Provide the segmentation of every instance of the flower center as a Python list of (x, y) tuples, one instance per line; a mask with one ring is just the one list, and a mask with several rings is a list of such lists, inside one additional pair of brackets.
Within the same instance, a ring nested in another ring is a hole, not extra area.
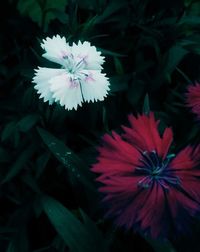
[(79, 71), (84, 69), (86, 65), (85, 57), (81, 57), (77, 60), (76, 58), (75, 60), (73, 54), (68, 54), (70, 55), (65, 55), (63, 56), (64, 62), (64, 66), (68, 73), (75, 74), (77, 74)]
[(169, 164), (171, 160), (175, 155), (173, 154), (169, 155), (163, 160), (159, 157), (156, 151), (148, 152), (146, 151), (142, 153), (141, 152), (142, 158), (140, 159), (141, 165), (136, 168), (136, 169), (139, 173), (139, 175), (143, 175), (143, 178), (138, 182), (138, 186), (142, 187), (143, 188), (147, 188), (151, 187), (154, 183), (157, 183), (161, 185), (164, 189), (168, 189), (170, 184), (171, 185), (175, 185), (173, 186), (180, 184), (180, 181), (178, 177), (173, 175), (169, 168)]

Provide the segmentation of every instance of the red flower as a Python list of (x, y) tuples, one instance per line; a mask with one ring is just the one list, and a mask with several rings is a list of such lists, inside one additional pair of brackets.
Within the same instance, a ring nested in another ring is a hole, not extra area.
[(170, 233), (174, 232), (174, 226), (179, 233), (184, 228), (187, 217), (194, 216), (200, 209), (200, 181), (198, 177), (200, 174), (200, 170), (196, 169), (198, 162), (197, 153), (200, 147), (194, 148), (188, 146), (176, 155), (168, 154), (173, 137), (171, 128), (166, 128), (162, 136), (159, 134), (158, 127), (159, 121), (155, 120), (153, 113), (149, 115), (141, 115), (136, 118), (132, 115), (128, 116), (131, 127), (123, 127), (125, 133), (121, 136), (112, 131), (112, 136), (106, 134), (103, 138), (103, 146), (99, 148), (99, 153), (98, 162), (92, 168), (93, 171), (100, 174), (97, 180), (104, 184), (98, 189), (105, 194), (104, 201), (108, 209), (105, 217), (113, 217), (117, 226), (123, 226), (127, 229), (132, 229), (149, 233), (154, 238), (166, 236)]
[(190, 85), (188, 88), (188, 92), (186, 94), (186, 98), (187, 96), (186, 100), (188, 107), (190, 107), (191, 108), (193, 113), (195, 113), (198, 117), (200, 120), (200, 84), (198, 83), (194, 84), (196, 85)]

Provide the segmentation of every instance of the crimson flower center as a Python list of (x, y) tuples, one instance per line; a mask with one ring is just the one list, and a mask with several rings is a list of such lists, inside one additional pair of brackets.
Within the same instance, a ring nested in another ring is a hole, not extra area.
[(169, 166), (170, 162), (174, 157), (176, 155), (172, 154), (167, 156), (164, 160), (157, 155), (156, 151), (148, 152), (146, 151), (141, 153), (140, 165), (136, 168), (138, 175), (142, 176), (143, 178), (138, 182), (138, 186), (143, 188), (147, 188), (147, 189), (154, 185), (156, 183), (163, 187), (165, 189), (169, 189), (169, 186), (176, 186), (180, 184), (180, 180), (177, 176), (173, 175), (173, 173)]

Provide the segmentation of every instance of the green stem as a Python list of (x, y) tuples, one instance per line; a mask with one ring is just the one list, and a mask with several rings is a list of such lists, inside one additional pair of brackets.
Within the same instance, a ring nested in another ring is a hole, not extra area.
[(181, 70), (177, 67), (176, 68), (177, 72), (190, 84), (193, 83), (191, 79)]

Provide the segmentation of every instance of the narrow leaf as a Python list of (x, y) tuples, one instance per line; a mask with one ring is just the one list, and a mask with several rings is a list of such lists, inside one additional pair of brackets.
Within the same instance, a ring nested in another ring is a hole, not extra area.
[(16, 161), (9, 169), (3, 180), (2, 179), (1, 184), (5, 183), (9, 181), (14, 177), (22, 170), (29, 159), (33, 153), (35, 148), (34, 146), (30, 146), (29, 148), (25, 149), (22, 153), (18, 158)]
[(168, 52), (167, 58), (167, 62), (165, 68), (165, 72), (169, 74), (173, 73), (172, 72), (181, 61), (184, 57), (187, 53), (188, 55), (188, 51), (183, 48), (180, 46), (175, 46), (171, 48)]
[(50, 197), (44, 196), (41, 200), (42, 205), (44, 210), (55, 229), (62, 238), (66, 244), (70, 249), (71, 252), (89, 252), (100, 251), (98, 248), (98, 244), (95, 244), (91, 237), (92, 234), (89, 234), (82, 223), (66, 208), (60, 203), (54, 199)]
[(49, 149), (54, 155), (64, 166), (68, 168), (69, 171), (73, 173), (75, 177), (87, 187), (94, 191), (95, 190), (93, 185), (88, 178), (91, 175), (87, 166), (82, 159), (81, 159), (68, 147), (62, 142), (48, 132), (41, 128), (38, 128), (38, 131), (42, 139)]
[(175, 252), (177, 251), (173, 248), (172, 244), (168, 241), (163, 242), (150, 239), (151, 238), (145, 238), (148, 243), (152, 246), (155, 252)]
[(26, 132), (32, 128), (37, 122), (39, 119), (38, 115), (28, 115), (24, 117), (17, 123), (19, 124), (17, 124), (19, 128), (22, 132)]
[(149, 98), (148, 94), (146, 94), (145, 97), (143, 107), (143, 112), (144, 114), (149, 115), (150, 111)]

